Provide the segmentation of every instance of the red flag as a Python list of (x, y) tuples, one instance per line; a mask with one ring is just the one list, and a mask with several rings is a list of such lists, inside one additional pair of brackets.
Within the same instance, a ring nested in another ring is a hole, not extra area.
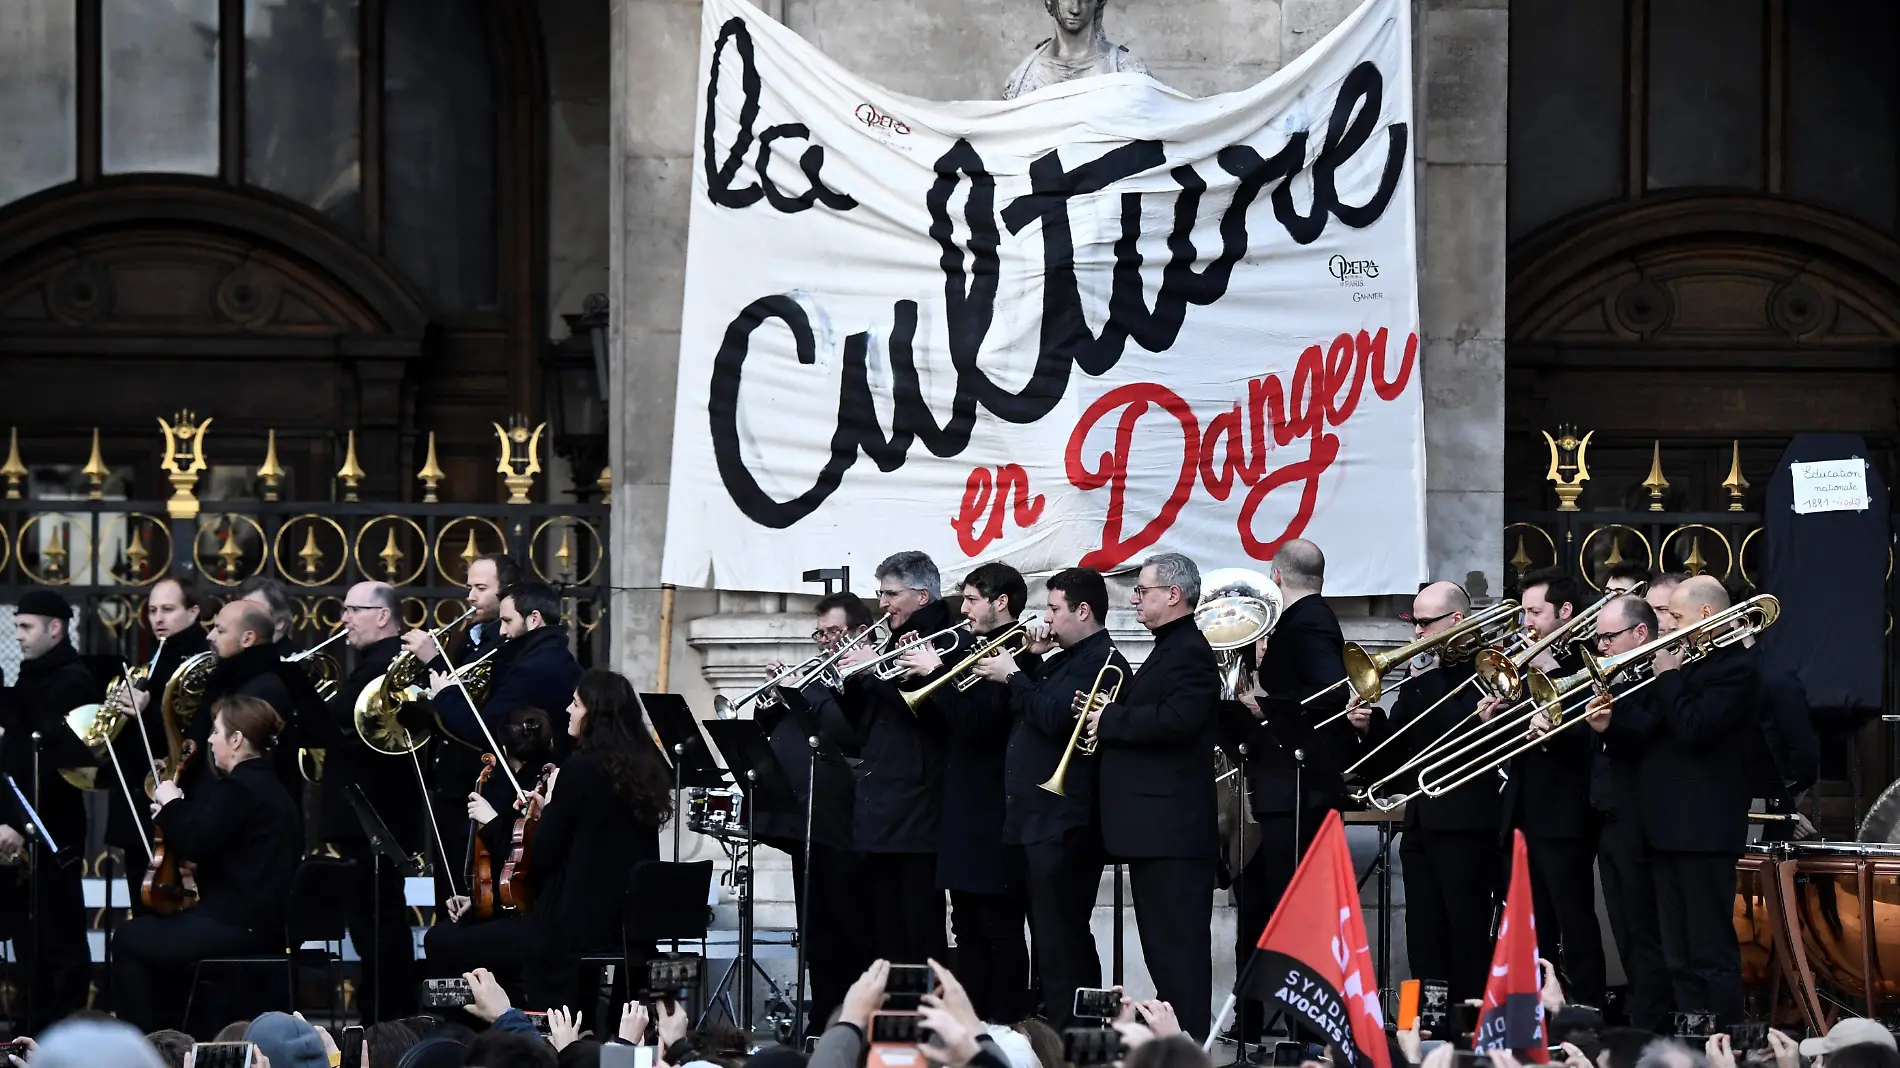
[(1474, 1051), (1514, 1050), (1521, 1061), (1543, 1064), (1550, 1062), (1545, 1035), (1540, 977), (1526, 841), (1522, 831), (1514, 831), (1512, 872), (1504, 912), (1473, 1042)]
[(1339, 813), (1329, 813), (1261, 936), (1240, 983), (1243, 995), (1281, 1006), (1325, 1035), (1347, 1068), (1391, 1068), (1376, 981), (1351, 858)]

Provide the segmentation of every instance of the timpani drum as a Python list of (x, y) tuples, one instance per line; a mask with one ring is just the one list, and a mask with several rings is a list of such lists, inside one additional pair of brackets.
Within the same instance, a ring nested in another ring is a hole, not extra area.
[(1900, 1006), (1900, 846), (1850, 842), (1783, 843), (1787, 858), (1780, 863), (1779, 880), (1787, 926), (1794, 936), (1790, 941), (1793, 970), (1818, 1029), (1843, 1014), (1882, 1018)]

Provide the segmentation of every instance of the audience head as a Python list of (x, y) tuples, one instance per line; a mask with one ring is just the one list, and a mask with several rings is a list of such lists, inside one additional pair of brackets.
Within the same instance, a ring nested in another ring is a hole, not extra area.
[(1103, 629), (1108, 611), (1107, 587), (1102, 575), (1094, 569), (1077, 567), (1063, 570), (1051, 576), (1046, 585), (1048, 610), (1045, 621), (1056, 641), (1065, 648), (1073, 646)]
[(524, 1035), (490, 1030), (478, 1036), (468, 1048), (462, 1063), (469, 1068), (557, 1068), (557, 1058), (551, 1046), (540, 1038), (532, 1038)]
[(209, 637), (211, 645), (221, 659), (230, 659), (249, 649), (273, 643), (273, 623), (270, 613), (255, 601), (237, 599), (226, 603), (219, 611)]
[(1049, 1024), (1041, 1019), (1029, 1017), (1016, 1024), (1016, 1030), (1027, 1038), (1042, 1068), (1063, 1068), (1066, 1063), (1061, 1035)]
[(1179, 553), (1161, 553), (1149, 557), (1143, 562), (1131, 598), (1138, 620), (1151, 631), (1192, 613), (1200, 598), (1200, 573), (1193, 560)]
[(294, 618), (291, 604), (283, 583), (269, 576), (257, 575), (243, 581), (238, 588), (238, 600), (245, 601), (258, 605), (266, 611), (272, 625), (267, 632), (267, 641), (281, 641), (288, 636)]
[(194, 584), (174, 577), (169, 577), (156, 582), (148, 595), (145, 612), (154, 637), (163, 639), (172, 637), (198, 624), (202, 609), (200, 597)]
[(598, 755), (604, 763), (616, 797), (628, 805), (636, 819), (651, 827), (663, 826), (672, 814), (672, 787), (669, 767), (642, 720), (643, 708), (630, 682), (620, 674), (595, 668), (582, 675), (569, 708), (569, 734), (576, 742), (576, 751)]
[(878, 582), (878, 599), (880, 607), (891, 614), (890, 624), (893, 629), (901, 628), (913, 614), (940, 597), (940, 573), (932, 558), (920, 551), (903, 551), (885, 558), (876, 568), (874, 574)]
[(48, 1029), (37, 1039), (38, 1051), (31, 1058), (32, 1068), (164, 1068), (165, 1062), (151, 1041), (129, 1025), (114, 1020), (88, 1019), (67, 1019)]
[[(1811, 1059), (1825, 1057), (1828, 1068), (1836, 1068), (1849, 1063), (1841, 1058), (1849, 1050), (1864, 1047), (1883, 1049), (1891, 1055), (1896, 1049), (1895, 1037), (1884, 1025), (1874, 1020), (1857, 1017), (1847, 1017), (1836, 1022), (1825, 1035), (1806, 1039), (1800, 1042), (1800, 1054)], [(1869, 1059), (1872, 1055), (1858, 1052), (1854, 1055), (1855, 1068), (1888, 1068), (1887, 1064)]]
[(502, 595), (500, 611), (500, 628), (504, 637), (511, 640), (519, 638), (532, 631), (559, 624), (561, 620), (561, 597), (549, 584), (535, 581), (514, 584)]
[(183, 1068), (186, 1058), (195, 1042), (192, 1036), (181, 1031), (168, 1029), (150, 1033), (145, 1037), (160, 1054), (169, 1068)]
[(1656, 1038), (1645, 1046), (1635, 1068), (1707, 1068), (1705, 1057), (1681, 1041), (1671, 1038)]
[(403, 1022), (387, 1021), (368, 1027), (364, 1033), (364, 1046), (367, 1051), (369, 1068), (396, 1068), (404, 1053), (418, 1042), (418, 1034)]
[(1323, 553), (1315, 543), (1305, 539), (1295, 538), (1283, 543), (1272, 558), (1270, 577), (1289, 599), (1322, 592), (1325, 562)]
[(1812, 1059), (1812, 1068), (1888, 1068), (1900, 1068), (1900, 1054), (1893, 1046), (1874, 1042), (1858, 1042)]
[(247, 1019), (234, 1021), (226, 1025), (214, 1036), (213, 1041), (221, 1043), (246, 1041), (245, 1035), (252, 1021)]
[(494, 622), (499, 618), (501, 592), (520, 583), (521, 575), (519, 565), (506, 553), (489, 553), (478, 557), (469, 564), (466, 577), (469, 589), (468, 602), (474, 610), (473, 620), (483, 622)]
[(1647, 1046), (1656, 1039), (1655, 1033), (1645, 1029), (1633, 1027), (1619, 1027), (1603, 1030), (1599, 1036), (1600, 1051), (1593, 1059), (1598, 1068), (1635, 1068)]
[(556, 1055), (557, 1068), (599, 1068), (602, 1043), (592, 1039), (577, 1039), (558, 1051)]
[(267, 1012), (254, 1019), (245, 1033), (244, 1040), (253, 1043), (269, 1061), (272, 1068), (329, 1068), (329, 1058), (323, 1041), (313, 1025), (292, 1015), (281, 1012)]
[(395, 589), (387, 583), (370, 581), (358, 583), (350, 588), (346, 595), (343, 608), (343, 623), (348, 633), (347, 643), (353, 648), (361, 650), (400, 633), (402, 622), (400, 604)]
[(1174, 1035), (1144, 1043), (1125, 1059), (1125, 1068), (1210, 1068), (1211, 1060), (1198, 1044), (1182, 1035)]
[(1026, 1035), (1001, 1024), (989, 1024), (983, 1029), (995, 1042), (1007, 1063), (1007, 1068), (1041, 1068), (1039, 1058), (1032, 1044)]
[(1012, 623), (1023, 610), (1027, 595), (1026, 583), (1020, 572), (1006, 564), (992, 562), (973, 569), (963, 580), (961, 586), (961, 610), (965, 618), (971, 620), (977, 633), (990, 633)]

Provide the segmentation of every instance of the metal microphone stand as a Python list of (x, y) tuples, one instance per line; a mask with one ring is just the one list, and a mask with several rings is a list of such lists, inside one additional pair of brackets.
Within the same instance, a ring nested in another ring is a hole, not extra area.
[[(42, 734), (35, 730), (30, 737), (32, 749), (32, 800), (28, 799), (11, 775), (6, 776), (7, 783), (24, 816), (22, 832), (27, 841), (28, 914), (36, 919), (28, 933), (28, 946), (34, 973), (43, 967), (42, 952), (41, 893), (41, 865), (55, 859), (59, 849), (39, 814)], [(26, 1021), (36, 1021), (38, 984), (34, 975), (28, 974), (26, 985)]]
[(813, 863), (813, 824), (815, 804), (815, 773), (818, 756), (819, 736), (809, 735), (806, 742), (811, 751), (811, 762), (808, 768), (808, 787), (804, 841), (804, 858), (798, 893), (797, 945), (796, 954), (796, 991), (794, 1003), (793, 1040), (800, 1040), (804, 1036), (807, 991), (805, 974), (807, 946), (810, 937), (809, 922), (811, 902), (811, 879)]

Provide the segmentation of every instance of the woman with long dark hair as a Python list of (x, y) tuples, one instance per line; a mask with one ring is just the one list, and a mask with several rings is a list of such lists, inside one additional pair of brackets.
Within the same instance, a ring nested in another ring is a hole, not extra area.
[(530, 796), (528, 804), (539, 812), (531, 877), (537, 934), (535, 960), (530, 963), (527, 980), (528, 1004), (547, 1007), (577, 1004), (575, 957), (594, 950), (619, 951), (622, 910), (632, 869), (639, 861), (659, 859), (659, 831), (672, 816), (671, 773), (643, 720), (641, 703), (628, 679), (616, 673), (594, 669), (582, 676), (568, 710), (573, 752), (541, 791)]

